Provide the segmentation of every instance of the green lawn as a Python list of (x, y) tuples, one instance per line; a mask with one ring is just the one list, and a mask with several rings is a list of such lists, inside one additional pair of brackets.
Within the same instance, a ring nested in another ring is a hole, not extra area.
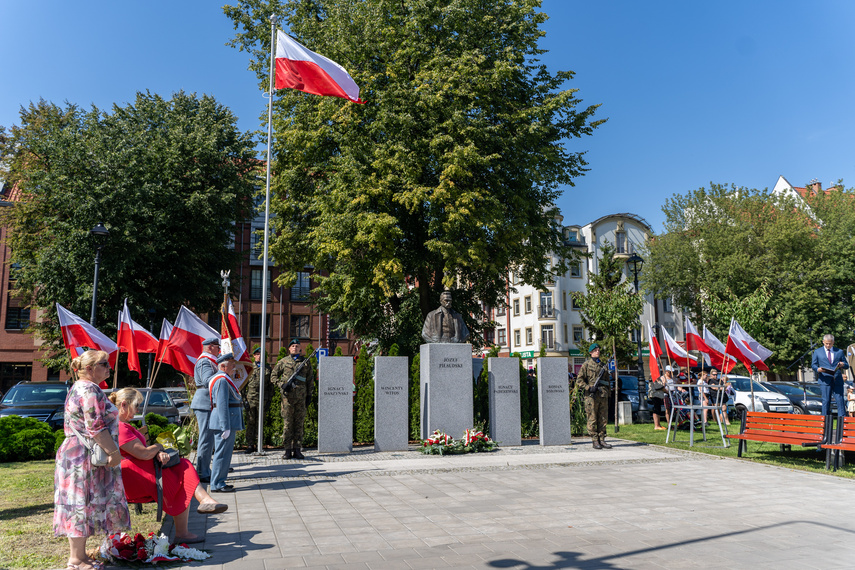
[[(54, 460), (0, 463), (0, 568), (27, 569), (65, 568), (68, 556), (68, 541), (64, 538), (54, 538), (52, 525), (54, 505)], [(132, 530), (139, 533), (159, 532), (162, 524), (156, 522), (156, 505), (145, 505), (143, 512), (140, 516), (131, 508)], [(104, 537), (92, 537), (87, 543), (87, 550), (97, 549)]]
[[(701, 430), (695, 429), (695, 446), (689, 448), (689, 430), (677, 430), (676, 442), (665, 443), (667, 430), (657, 431), (653, 429), (653, 424), (638, 424), (619, 426), (619, 432), (615, 434), (613, 423), (608, 428), (609, 435), (617, 438), (635, 441), (672, 448), (728, 457), (737, 458), (737, 440), (729, 440), (730, 448), (722, 448), (717, 424), (710, 423), (707, 430), (707, 441), (703, 442)], [(771, 464), (794, 469), (820, 472), (847, 478), (855, 478), (855, 467), (851, 463), (835, 472), (825, 470), (825, 452), (816, 452), (814, 448), (792, 448), (788, 451), (781, 451), (778, 444), (748, 441), (748, 451), (743, 453), (742, 460)], [(728, 428), (730, 434), (739, 433), (739, 422), (733, 422)], [(855, 457), (850, 453), (846, 460), (855, 463)]]

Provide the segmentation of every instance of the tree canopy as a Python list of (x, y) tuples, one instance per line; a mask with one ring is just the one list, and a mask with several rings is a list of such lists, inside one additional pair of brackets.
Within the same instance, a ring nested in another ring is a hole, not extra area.
[(10, 182), (20, 191), (20, 198), (6, 212), (16, 291), (41, 311), (45, 319), (33, 324), (39, 337), (48, 340), (50, 348), (61, 348), (54, 305), (57, 301), (85, 319), (90, 313), (95, 245), (88, 231), (102, 221), (111, 234), (104, 242), (98, 288), (97, 327), (109, 335), (115, 330), (118, 312), (125, 297), (136, 321), (159, 323), (162, 317), (173, 318), (183, 303), (202, 313), (216, 309), (222, 299), (219, 271), (234, 266), (237, 257), (232, 245), (235, 223), (251, 213), (251, 201), (256, 182), (252, 171), (257, 168), (251, 135), (238, 132), (234, 115), (212, 98), (178, 93), (169, 100), (149, 93), (138, 93), (133, 103), (104, 112), (93, 106), (88, 112), (73, 104), (57, 105), (42, 100), (21, 109), (21, 125), (13, 126), (0, 142), (0, 153)]
[(551, 74), (539, 61), (540, 24), (546, 19), (536, 0), (313, 0), (276, 1), (245, 0), (224, 9), (239, 30), (232, 44), (249, 52), (264, 89), (268, 83), (270, 14), (285, 15), (289, 33), (305, 46), (343, 65), (361, 88), (364, 105), (287, 90), (275, 94), (274, 200), (275, 230), (270, 251), (284, 270), (284, 285), (308, 264), (325, 272), (318, 279), (319, 306), (358, 335), (377, 337), (387, 346), (397, 340), (406, 353), (420, 342), (410, 329), (437, 305), (442, 289), (454, 289), (454, 306), (464, 314), (476, 345), (485, 324), (477, 319), (479, 302), (493, 307), (506, 297), (509, 270), (515, 270), (527, 284), (542, 285), (552, 273), (544, 255), (552, 251), (565, 260), (574, 258), (554, 222), (560, 185), (570, 185), (587, 170), (583, 151), (567, 149), (566, 140), (590, 135), (601, 122), (593, 118), (596, 106), (581, 107), (576, 90), (563, 87), (574, 75), (569, 70)]
[(794, 194), (777, 195), (761, 190), (712, 184), (709, 189), (701, 188), (669, 199), (664, 206), (666, 232), (651, 241), (643, 277), (645, 286), (661, 297), (672, 296), (675, 303), (706, 325), (722, 340), (727, 336), (730, 318), (735, 317), (751, 335), (774, 352), (769, 362), (778, 371), (783, 371), (825, 333), (834, 334), (842, 346), (852, 342), (855, 302), (855, 194), (840, 185), (802, 198)]

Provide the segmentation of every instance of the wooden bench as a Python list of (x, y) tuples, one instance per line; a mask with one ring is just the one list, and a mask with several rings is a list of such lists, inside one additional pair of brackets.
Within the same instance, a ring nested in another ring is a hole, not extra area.
[(821, 446), (830, 440), (830, 423), (826, 416), (756, 412), (744, 410), (742, 418), (740, 432), (726, 437), (739, 440), (738, 449), (738, 457), (742, 457), (743, 450), (747, 451), (747, 440), (776, 443), (780, 444), (782, 452), (795, 444), (804, 447)]
[(827, 450), (826, 461), (826, 470), (832, 465), (835, 472), (840, 465), (842, 456), (841, 451), (855, 451), (855, 417), (847, 417), (839, 416), (834, 438), (832, 440), (833, 443), (823, 444), (822, 448)]

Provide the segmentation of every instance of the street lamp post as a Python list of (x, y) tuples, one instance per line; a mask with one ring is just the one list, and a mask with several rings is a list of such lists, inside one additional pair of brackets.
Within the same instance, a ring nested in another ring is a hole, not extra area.
[(94, 237), (96, 242), (96, 251), (94, 273), (94, 279), (92, 299), (90, 319), (90, 324), (94, 327), (96, 324), (96, 315), (97, 293), (99, 274), (99, 268), (101, 257), (101, 253), (105, 239), (109, 236), (109, 230), (100, 222), (89, 231), (90, 235)]
[[(637, 348), (637, 371), (639, 400), (638, 419), (640, 423), (649, 422), (651, 419), (646, 400), (647, 393), (644, 372), (642, 355), (641, 334), (636, 334)], [(642, 269), (644, 261), (637, 253), (633, 253), (632, 255), (626, 262), (633, 274), (635, 291), (638, 295), (639, 287), (638, 276)]]

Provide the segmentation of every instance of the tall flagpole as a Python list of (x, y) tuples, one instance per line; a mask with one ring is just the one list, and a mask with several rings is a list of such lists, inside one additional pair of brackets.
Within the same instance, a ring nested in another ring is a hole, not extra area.
[(268, 248), (270, 201), (271, 162), (272, 122), (274, 84), (275, 70), (276, 28), (278, 21), (277, 15), (270, 15), (271, 29), (271, 44), (269, 89), (267, 153), (266, 166), (266, 185), (265, 208), (264, 237), (263, 242), (262, 305), (260, 340), (260, 376), (259, 397), (257, 455), (266, 455), (263, 450), (264, 396), (267, 357), (266, 356), (266, 341), (268, 286)]

